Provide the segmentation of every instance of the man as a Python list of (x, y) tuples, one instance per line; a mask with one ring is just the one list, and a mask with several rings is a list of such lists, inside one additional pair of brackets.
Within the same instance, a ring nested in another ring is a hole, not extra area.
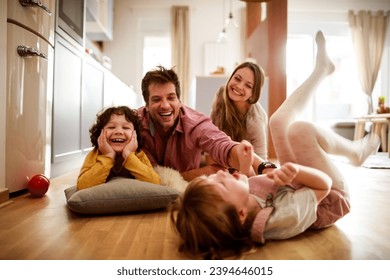
[[(142, 135), (145, 141), (144, 150), (148, 156), (152, 164), (170, 167), (179, 171), (185, 180), (189, 181), (198, 176), (212, 174), (220, 169), (230, 167), (239, 170), (239, 163), (238, 158), (239, 152), (238, 142), (233, 141), (225, 133), (221, 131), (214, 125), (209, 117), (181, 103), (180, 98), (181, 93), (179, 80), (173, 69), (169, 69), (159, 66), (154, 70), (147, 72), (142, 81), (142, 92), (145, 103), (145, 106), (138, 109), (144, 129)], [(202, 155), (202, 151), (206, 153), (217, 163), (200, 167)], [(263, 160), (259, 157), (255, 165), (259, 166)], [(262, 165), (261, 170), (266, 167)]]

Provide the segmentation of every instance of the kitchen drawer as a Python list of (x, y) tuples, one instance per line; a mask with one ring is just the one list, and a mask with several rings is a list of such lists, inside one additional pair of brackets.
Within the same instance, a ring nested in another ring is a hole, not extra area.
[(8, 0), (8, 8), (7, 15), (8, 21), (14, 22), (18, 22), (47, 40), (53, 47), (54, 45), (55, 19), (55, 14), (56, 10), (55, 6), (56, 0), (41, 0), (42, 4), (51, 12), (50, 16), (44, 9), (37, 6), (26, 7), (21, 5), (19, 0)]

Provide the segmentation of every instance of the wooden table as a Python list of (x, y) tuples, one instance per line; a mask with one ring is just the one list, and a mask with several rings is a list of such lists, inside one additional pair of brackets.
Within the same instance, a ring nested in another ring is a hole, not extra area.
[(385, 114), (374, 114), (368, 115), (358, 118), (357, 118), (354, 135), (354, 140), (360, 139), (360, 138), (364, 137), (365, 131), (365, 124), (368, 122), (372, 123), (372, 127), (371, 132), (377, 134), (381, 139), (381, 143), (382, 151), (388, 151), (390, 158), (390, 112)]

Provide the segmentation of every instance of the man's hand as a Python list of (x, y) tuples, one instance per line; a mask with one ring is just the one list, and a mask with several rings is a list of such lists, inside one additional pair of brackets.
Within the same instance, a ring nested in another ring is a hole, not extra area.
[(244, 174), (248, 176), (253, 176), (254, 172), (252, 167), (253, 161), (253, 147), (248, 141), (244, 140), (238, 145), (237, 149), (239, 164), (240, 168), (239, 171)]

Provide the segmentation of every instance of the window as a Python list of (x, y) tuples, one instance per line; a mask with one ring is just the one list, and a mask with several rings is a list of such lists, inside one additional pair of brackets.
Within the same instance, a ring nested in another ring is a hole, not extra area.
[(143, 76), (147, 72), (159, 65), (163, 66), (167, 68), (171, 68), (171, 41), (169, 36), (144, 36), (143, 60)]
[[(330, 57), (335, 64), (336, 70), (333, 74), (323, 81), (318, 89), (313, 102), (311, 110), (305, 113), (308, 118), (314, 121), (320, 121), (340, 119), (350, 119), (363, 115), (367, 113), (367, 96), (361, 89), (360, 83), (358, 77), (354, 51), (350, 37), (334, 36), (327, 36), (327, 50)], [(287, 96), (308, 77), (314, 66), (314, 61), (316, 52), (314, 38), (309, 35), (292, 36), (288, 37), (287, 48)], [(380, 92), (381, 85), (380, 73), (379, 72), (373, 94), (373, 98), (374, 108)]]

